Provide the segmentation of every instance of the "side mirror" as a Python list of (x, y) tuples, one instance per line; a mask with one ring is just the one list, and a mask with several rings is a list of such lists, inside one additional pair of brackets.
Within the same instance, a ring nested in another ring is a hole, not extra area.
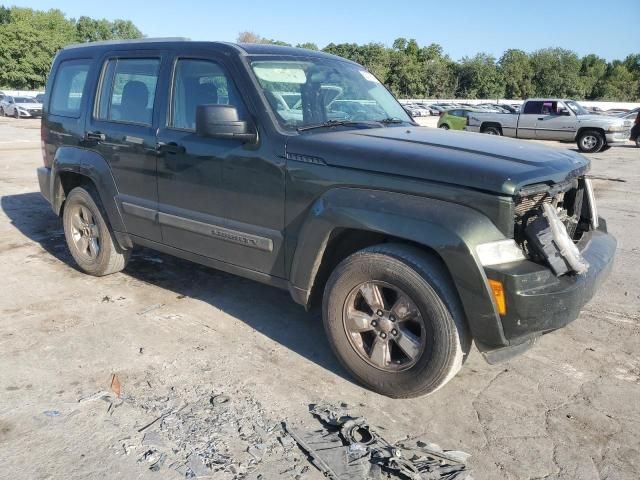
[(196, 134), (200, 136), (213, 138), (241, 140), (244, 143), (253, 143), (257, 141), (257, 132), (253, 124), (247, 121), (240, 120), (238, 112), (235, 106), (228, 105), (209, 104), (197, 106), (196, 115)]
[(564, 109), (559, 112), (560, 117), (561, 116), (571, 116), (571, 114), (569, 110)]

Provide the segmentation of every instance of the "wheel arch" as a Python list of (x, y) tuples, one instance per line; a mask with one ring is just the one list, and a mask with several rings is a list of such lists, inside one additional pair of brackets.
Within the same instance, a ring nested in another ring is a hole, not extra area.
[(99, 197), (101, 203), (107, 215), (107, 220), (120, 247), (124, 249), (130, 249), (133, 245), (131, 240), (127, 233), (122, 217), (115, 200), (118, 192), (115, 180), (108, 164), (102, 156), (92, 151), (76, 147), (59, 147), (52, 163), (52, 190), (51, 195), (53, 211), (61, 217), (64, 209), (64, 204), (69, 193), (73, 188), (87, 184), (92, 185)]
[[(292, 295), (297, 302), (309, 307), (321, 294), (328, 276), (338, 263), (355, 251), (377, 244), (391, 242), (412, 245), (432, 254), (444, 265), (460, 298), (473, 336), (484, 343), (491, 345), (506, 345), (501, 323), (496, 313), (483, 269), (478, 263), (474, 252), (476, 241), (490, 241), (504, 238), (497, 228), (483, 215), (467, 207), (435, 199), (396, 193), (358, 189), (338, 188), (326, 192), (311, 208), (298, 236), (299, 242), (294, 251), (289, 275)], [(372, 210), (371, 205), (374, 197), (376, 208)]]
[(487, 128), (493, 127), (497, 128), (500, 132), (501, 135), (503, 135), (503, 131), (501, 123), (495, 122), (486, 121), (481, 124), (480, 129), (480, 133), (484, 133)]
[(606, 133), (604, 129), (605, 128), (600, 127), (592, 126), (594, 127), (588, 126), (582, 126), (577, 130), (575, 138), (576, 142), (585, 131), (595, 131), (601, 134), (606, 145)]

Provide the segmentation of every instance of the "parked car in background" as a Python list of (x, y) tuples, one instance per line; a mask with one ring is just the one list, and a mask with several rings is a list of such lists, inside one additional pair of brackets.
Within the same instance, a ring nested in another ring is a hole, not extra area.
[(42, 104), (44, 101), (45, 94), (43, 93), (39, 93), (34, 97), (37, 102)]
[(432, 104), (430, 108), (430, 110), (432, 113), (432, 115), (442, 115), (446, 110), (447, 109), (443, 106), (438, 104)]
[(618, 108), (616, 109), (610, 109), (605, 112), (608, 115), (619, 115), (629, 113), (630, 109)]
[(468, 117), (471, 112), (475, 112), (476, 110), (465, 108), (448, 110), (441, 115), (437, 127), (447, 130), (464, 130), (468, 123)]
[(618, 117), (625, 119), (635, 120), (638, 113), (640, 113), (640, 107), (638, 107), (628, 112), (622, 113), (617, 114)]
[(505, 110), (510, 113), (516, 113), (519, 111), (519, 107), (507, 104), (498, 104), (498, 106), (504, 110)]
[(37, 102), (34, 98), (29, 97), (9, 96), (7, 95), (0, 106), (0, 115), (5, 116), (12, 116), (16, 118), (40, 118), (42, 115), (42, 103)]
[(466, 129), (470, 131), (518, 138), (552, 140), (571, 142), (576, 142), (580, 151), (587, 153), (594, 153), (607, 149), (614, 144), (626, 142), (629, 138), (632, 121), (614, 117), (590, 114), (580, 104), (573, 100), (561, 99), (529, 99), (523, 105), (522, 111), (518, 114), (475, 113), (469, 116), (469, 124)]
[(416, 104), (407, 104), (404, 108), (408, 109), (412, 117), (421, 117), (430, 116), (430, 111), (427, 109), (423, 107)]

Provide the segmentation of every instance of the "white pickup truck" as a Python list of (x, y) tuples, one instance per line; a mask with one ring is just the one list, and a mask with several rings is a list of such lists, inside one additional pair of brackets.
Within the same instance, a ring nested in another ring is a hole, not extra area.
[(526, 139), (539, 139), (572, 142), (576, 142), (580, 151), (587, 153), (595, 153), (610, 148), (612, 144), (625, 142), (629, 139), (632, 121), (614, 117), (590, 114), (579, 104), (575, 100), (557, 99), (528, 99), (523, 104), (519, 113), (483, 113), (475, 112), (469, 115), (466, 131), (477, 132)]

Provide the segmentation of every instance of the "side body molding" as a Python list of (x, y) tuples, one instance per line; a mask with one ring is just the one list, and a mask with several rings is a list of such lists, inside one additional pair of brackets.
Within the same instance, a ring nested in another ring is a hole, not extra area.
[(504, 239), (503, 235), (487, 217), (468, 207), (435, 199), (398, 193), (354, 188), (336, 188), (325, 192), (310, 208), (298, 235), (299, 242), (296, 248), (291, 265), (290, 279), (292, 294), (298, 302), (307, 303), (328, 242), (333, 232), (343, 229), (354, 229), (368, 231), (401, 238), (433, 249), (445, 263), (450, 273), (468, 318), (474, 321), (469, 325), (475, 339), (487, 345), (502, 346), (507, 344), (482, 267), (476, 260), (475, 247), (478, 243)]
[(69, 172), (79, 174), (89, 178), (95, 185), (117, 240), (121, 247), (127, 249), (132, 248), (133, 244), (127, 233), (122, 217), (115, 199), (118, 194), (116, 183), (110, 168), (105, 159), (97, 153), (90, 150), (77, 147), (63, 146), (57, 149), (52, 166), (51, 198), (53, 211), (59, 216), (65, 197), (60, 175), (65, 172)]

